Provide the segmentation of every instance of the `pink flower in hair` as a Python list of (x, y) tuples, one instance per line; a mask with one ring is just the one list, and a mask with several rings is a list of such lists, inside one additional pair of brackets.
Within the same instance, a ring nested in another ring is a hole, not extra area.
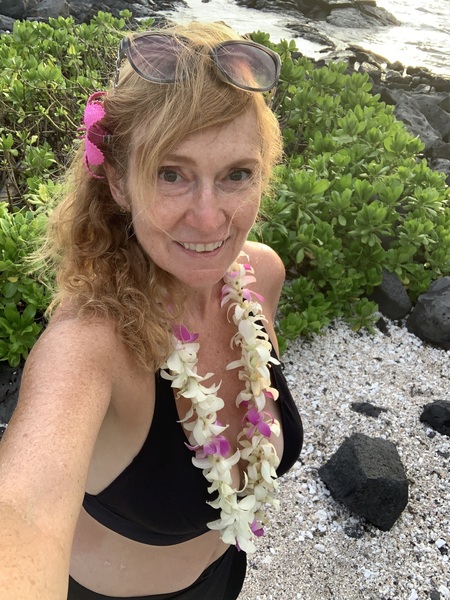
[(104, 163), (105, 157), (99, 146), (103, 143), (104, 139), (109, 133), (99, 122), (105, 117), (105, 110), (103, 104), (100, 100), (105, 94), (102, 90), (91, 95), (88, 99), (84, 113), (82, 130), (83, 128), (85, 132), (85, 146), (84, 159), (85, 165), (89, 173), (94, 177), (103, 180), (103, 176), (96, 175), (91, 169), (90, 165), (98, 166)]

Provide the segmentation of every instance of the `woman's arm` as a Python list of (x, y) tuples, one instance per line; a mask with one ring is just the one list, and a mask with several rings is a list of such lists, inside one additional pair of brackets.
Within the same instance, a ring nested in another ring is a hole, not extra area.
[(71, 318), (49, 326), (31, 353), (24, 371), (18, 405), (0, 445), (0, 587), (2, 600), (65, 600), (67, 596), (67, 584), (71, 545), (84, 491), (90, 460), (99, 429), (109, 405), (114, 383), (113, 375), (120, 354), (116, 337), (111, 326), (97, 323), (83, 324)]

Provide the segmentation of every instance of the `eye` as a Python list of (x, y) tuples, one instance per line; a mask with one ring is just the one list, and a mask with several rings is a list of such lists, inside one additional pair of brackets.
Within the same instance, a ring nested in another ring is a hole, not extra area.
[(230, 180), (234, 182), (242, 182), (250, 178), (253, 172), (249, 169), (233, 169), (228, 175), (229, 180)]
[(161, 167), (158, 172), (158, 178), (167, 183), (178, 183), (183, 180), (182, 176), (172, 167)]

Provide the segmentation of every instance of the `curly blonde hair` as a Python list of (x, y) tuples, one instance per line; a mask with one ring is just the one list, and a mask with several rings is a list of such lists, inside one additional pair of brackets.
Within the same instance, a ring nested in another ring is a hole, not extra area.
[[(65, 179), (65, 196), (50, 218), (47, 241), (47, 247), (56, 275), (57, 290), (51, 308), (68, 306), (82, 317), (103, 316), (113, 319), (121, 337), (144, 369), (156, 371), (171, 351), (171, 324), (182, 317), (186, 294), (179, 281), (153, 263), (134, 236), (130, 215), (121, 213), (111, 194), (107, 178), (95, 178), (85, 169), (82, 142)], [(262, 94), (248, 92), (222, 82), (214, 74), (208, 51), (222, 40), (243, 39), (225, 25), (193, 23), (161, 30), (182, 38), (185, 49), (177, 64), (183, 76), (177, 83), (155, 84), (140, 78), (126, 61), (121, 67), (118, 85), (107, 90), (103, 104), (106, 114), (101, 124), (112, 134), (101, 147), (107, 162), (125, 182), (130, 199), (148, 192), (155, 183), (158, 166), (163, 158), (189, 134), (202, 129), (227, 123), (249, 110), (254, 112), (258, 126), (263, 167), (261, 175), (263, 186), (268, 184), (272, 168), (281, 159), (281, 137), (277, 120), (266, 104)], [(103, 167), (98, 167), (97, 175), (104, 176)]]

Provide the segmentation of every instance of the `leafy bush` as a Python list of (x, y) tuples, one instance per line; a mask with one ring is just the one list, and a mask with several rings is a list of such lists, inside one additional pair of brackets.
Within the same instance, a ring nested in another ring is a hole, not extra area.
[(0, 60), (2, 67), (0, 74), (0, 148), (3, 158), (1, 187), (11, 205), (26, 201), (28, 188), (38, 188), (42, 183), (59, 174), (71, 153), (73, 139), (81, 122), (82, 112), (88, 96), (95, 90), (104, 88), (114, 66), (118, 44), (131, 13), (123, 11), (124, 18), (118, 19), (109, 14), (100, 12), (89, 24), (75, 25), (72, 18), (49, 19), (49, 23), (15, 21), (12, 33), (0, 36)]
[(7, 360), (13, 366), (17, 366), (27, 355), (43, 326), (42, 316), (50, 301), (49, 282), (40, 279), (38, 274), (31, 274), (27, 258), (42, 235), (54, 192), (58, 189), (57, 178), (66, 165), (88, 95), (106, 84), (104, 77), (113, 70), (118, 43), (132, 13), (124, 11), (122, 19), (116, 19), (106, 13), (99, 13), (89, 24), (75, 25), (73, 19), (50, 19), (49, 23), (15, 21), (12, 33), (0, 35), (0, 59), (2, 66), (0, 74), (0, 182), (1, 198), (7, 202), (0, 202), (0, 360)]
[[(367, 299), (380, 283), (383, 269), (396, 274), (407, 288), (413, 301), (436, 278), (450, 273), (450, 193), (443, 174), (432, 171), (425, 161), (417, 158), (424, 146), (393, 116), (393, 107), (387, 106), (371, 93), (367, 74), (346, 74), (346, 63), (334, 63), (318, 69), (306, 58), (293, 58), (294, 44), (283, 41), (274, 47), (283, 57), (281, 81), (274, 100), (283, 130), (286, 153), (286, 162), (277, 169), (274, 195), (263, 200), (263, 217), (255, 231), (255, 237), (276, 249), (286, 264), (288, 279), (281, 302), (281, 337), (291, 339), (305, 333), (319, 331), (335, 317), (345, 317), (355, 328), (370, 327), (377, 318), (377, 305)], [(270, 45), (267, 34), (259, 32), (253, 36), (256, 41)]]
[(41, 211), (19, 210), (10, 213), (7, 203), (3, 202), (0, 205), (0, 270), (2, 274), (0, 285), (0, 359), (9, 361), (10, 366), (17, 366), (28, 354), (42, 328), (42, 316), (50, 301), (49, 283), (29, 274), (29, 266), (26, 259), (36, 248), (35, 242), (41, 238), (46, 219), (45, 213)]

